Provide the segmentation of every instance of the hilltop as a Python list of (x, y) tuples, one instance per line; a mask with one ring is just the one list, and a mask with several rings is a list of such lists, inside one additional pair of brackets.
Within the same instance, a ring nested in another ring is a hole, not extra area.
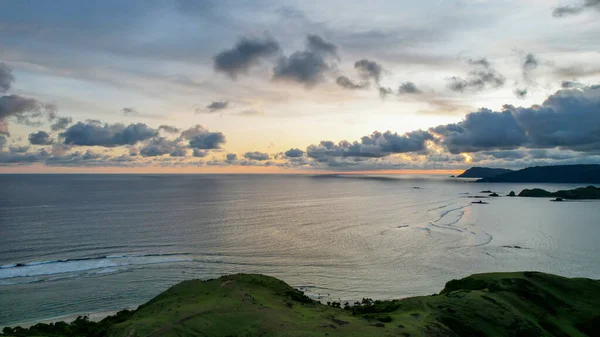
[(459, 178), (483, 178), (496, 176), (505, 173), (512, 172), (512, 170), (500, 168), (475, 167), (472, 167), (463, 172), (461, 175), (457, 176)]
[(226, 276), (207, 281), (191, 280), (175, 285), (134, 311), (123, 311), (96, 324), (81, 317), (73, 323), (39, 324), (27, 329), (4, 330), (4, 336), (107, 336), (114, 337), (137, 336), (536, 336), (598, 336), (600, 324), (600, 281), (581, 278), (568, 278), (535, 272), (478, 274), (448, 282), (440, 294), (387, 301), (375, 301), (368, 299), (352, 304), (334, 303), (327, 305), (314, 301), (278, 279), (262, 275), (242, 274)]
[(571, 165), (549, 166), (539, 166), (526, 168), (521, 170), (504, 173), (496, 176), (479, 179), (477, 182), (512, 182), (535, 183), (591, 183), (595, 184), (600, 183), (600, 165), (592, 164), (588, 165)]

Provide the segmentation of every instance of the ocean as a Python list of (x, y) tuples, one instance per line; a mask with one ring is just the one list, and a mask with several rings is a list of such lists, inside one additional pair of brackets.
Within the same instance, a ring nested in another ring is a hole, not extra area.
[[(573, 277), (600, 278), (600, 201), (550, 202), (548, 198), (472, 198), (489, 195), (480, 191), (491, 190), (503, 196), (513, 191), (536, 187), (553, 191), (580, 186), (564, 184), (486, 184), (442, 176), (421, 176), (203, 175), (0, 175), (0, 326), (82, 314), (88, 314), (136, 307), (180, 281), (193, 278), (208, 279), (231, 273), (262, 273), (280, 278), (315, 299), (352, 301), (369, 297), (377, 300), (438, 293), (447, 281), (476, 273), (499, 271), (533, 270)], [(482, 199), (489, 204), (472, 204)]]

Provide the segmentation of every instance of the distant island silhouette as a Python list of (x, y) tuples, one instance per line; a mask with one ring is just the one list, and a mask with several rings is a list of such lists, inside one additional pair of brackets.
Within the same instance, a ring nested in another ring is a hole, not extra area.
[(498, 168), (476, 167), (472, 167), (456, 177), (461, 178), (482, 178), (498, 176), (498, 175), (510, 172), (514, 172), (509, 169)]
[[(490, 176), (483, 177), (475, 182), (488, 182), (545, 183), (577, 183), (600, 184), (600, 165), (594, 164), (582, 165), (572, 165), (542, 166), (530, 167), (516, 171), (506, 170), (506, 172)], [(496, 172), (503, 169), (496, 169), (477, 167), (473, 167), (458, 177), (477, 177), (473, 174), (481, 174), (480, 172), (486, 172), (493, 174), (492, 172)]]

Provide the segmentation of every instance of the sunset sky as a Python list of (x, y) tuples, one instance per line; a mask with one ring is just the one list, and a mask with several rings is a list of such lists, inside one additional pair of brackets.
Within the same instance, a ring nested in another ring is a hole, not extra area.
[(0, 1), (0, 172), (251, 172), (255, 173), (344, 172), (383, 172), (431, 170), (444, 174), (473, 166), (518, 168), (549, 164), (600, 163), (600, 0), (573, 0), (491, 1), (479, 0), (435, 1), (197, 1), (175, 0), (126, 1), (55, 1)]

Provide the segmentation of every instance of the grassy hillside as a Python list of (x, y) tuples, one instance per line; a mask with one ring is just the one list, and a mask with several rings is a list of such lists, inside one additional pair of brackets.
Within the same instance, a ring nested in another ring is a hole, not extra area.
[[(580, 278), (572, 279), (534, 272), (479, 274), (448, 282), (440, 294), (389, 301), (372, 301), (368, 299), (344, 308), (344, 304), (325, 305), (311, 300), (298, 291), (279, 280), (268, 276), (240, 274), (207, 281), (191, 280), (176, 285), (140, 307), (134, 312), (123, 312), (120, 319), (110, 318), (104, 323), (90, 323), (89, 333), (73, 331), (73, 335), (134, 336), (596, 336), (600, 335), (600, 281)], [(26, 335), (52, 336), (51, 332), (21, 330)]]

